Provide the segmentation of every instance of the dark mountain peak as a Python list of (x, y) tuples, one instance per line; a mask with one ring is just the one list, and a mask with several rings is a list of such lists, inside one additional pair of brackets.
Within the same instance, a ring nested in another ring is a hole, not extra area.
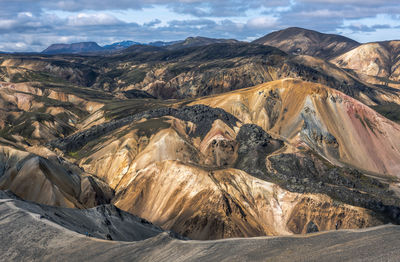
[(79, 43), (65, 44), (53, 44), (41, 52), (44, 54), (72, 54), (81, 53), (96, 52), (101, 51), (104, 49), (95, 42), (77, 42)]
[(342, 54), (360, 45), (357, 41), (351, 39), (340, 35), (332, 34), (327, 34), (312, 30), (296, 27), (292, 27), (282, 30), (273, 32), (261, 38), (254, 41), (253, 43), (274, 46), (281, 49), (286, 52), (294, 54), (299, 54), (315, 56), (323, 58), (331, 58)]
[(102, 47), (108, 50), (117, 50), (124, 49), (133, 45), (142, 45), (142, 43), (137, 42), (129, 40), (123, 40), (125, 41), (116, 42), (109, 45), (106, 45)]
[(203, 46), (212, 44), (223, 43), (236, 43), (240, 42), (238, 40), (230, 39), (217, 39), (205, 37), (197, 36), (193, 37), (189, 37), (187, 38), (183, 41), (169, 46), (168, 48), (171, 49), (179, 49), (189, 47)]
[(199, 36), (194, 36), (196, 37), (189, 37), (185, 39), (183, 43), (185, 44), (202, 43), (206, 44), (221, 43), (236, 43), (240, 41), (233, 39), (221, 39), (211, 38)]

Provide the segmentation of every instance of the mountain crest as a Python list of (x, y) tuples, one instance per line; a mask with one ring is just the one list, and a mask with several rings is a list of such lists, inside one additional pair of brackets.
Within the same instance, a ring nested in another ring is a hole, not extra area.
[(104, 49), (95, 42), (78, 42), (80, 43), (64, 44), (53, 44), (41, 52), (44, 54), (56, 54), (75, 53), (81, 53), (94, 52), (101, 51)]
[(340, 35), (330, 34), (326, 34), (315, 31), (297, 27), (292, 27), (282, 30), (276, 31), (254, 41), (253, 43), (273, 46), (291, 54), (316, 56), (323, 58), (332, 58), (342, 54), (360, 45), (357, 41), (351, 39)]

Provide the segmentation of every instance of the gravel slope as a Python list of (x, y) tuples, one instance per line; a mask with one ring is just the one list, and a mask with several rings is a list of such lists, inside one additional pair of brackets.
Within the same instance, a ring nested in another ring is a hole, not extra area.
[[(90, 225), (90, 234), (96, 235), (96, 230), (105, 231), (107, 227), (99, 225), (98, 217), (103, 215), (100, 211), (93, 209), (87, 211), (57, 208), (51, 208), (13, 199), (0, 191), (0, 261), (94, 261), (151, 261), (396, 261), (400, 255), (400, 227), (391, 225), (382, 226), (363, 230), (343, 230), (297, 236), (283, 237), (265, 237), (241, 239), (229, 239), (213, 241), (203, 241), (181, 240), (175, 238), (166, 232), (160, 233), (160, 230), (151, 225), (138, 222), (135, 217), (129, 219), (127, 213), (120, 216), (127, 220), (122, 223), (117, 223), (117, 216), (110, 215), (111, 224), (121, 235), (115, 234), (115, 238), (128, 237), (121, 234), (134, 231), (142, 232), (138, 235), (133, 234), (135, 240), (146, 239), (141, 241), (126, 242), (118, 241), (109, 241), (76, 233), (81, 231), (83, 227)], [(63, 219), (52, 221), (50, 212), (57, 212)], [(74, 217), (81, 224), (69, 221)], [(133, 220), (139, 224), (134, 225)], [(102, 237), (100, 233), (96, 237)], [(65, 228), (63, 223), (67, 224)]]

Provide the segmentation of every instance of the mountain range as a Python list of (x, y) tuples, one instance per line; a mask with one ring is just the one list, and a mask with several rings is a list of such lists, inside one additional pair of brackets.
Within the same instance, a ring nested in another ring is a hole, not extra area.
[(113, 43), (109, 45), (101, 46), (94, 42), (83, 42), (68, 44), (53, 44), (41, 52), (43, 54), (47, 54), (51, 55), (58, 54), (78, 54), (106, 52), (122, 50), (132, 46), (138, 46), (142, 45), (147, 46), (162, 47), (166, 47), (169, 49), (178, 49), (182, 48), (200, 46), (218, 43), (235, 43), (239, 41), (231, 39), (215, 39), (203, 37), (190, 37), (182, 41), (172, 41), (166, 42), (162, 41), (158, 41), (147, 43), (134, 42), (129, 40), (118, 42)]
[[(132, 258), (133, 254), (145, 260), (218, 260), (248, 257), (263, 261), (265, 255), (284, 261), (303, 260), (352, 261), (356, 255), (363, 261), (386, 260), (395, 262), (398, 249), (396, 234), (400, 220), (400, 117), (399, 40), (363, 44), (338, 35), (330, 35), (300, 28), (288, 28), (265, 36), (250, 43), (227, 39), (192, 37), (180, 42), (144, 44), (126, 41), (103, 47), (94, 42), (50, 47), (42, 54), (0, 54), (0, 237), (10, 236), (19, 245), (6, 244), (1, 251), (12, 256), (20, 252), (21, 259), (30, 259), (29, 243), (38, 238), (43, 240), (31, 248), (43, 251), (42, 258), (62, 259), (69, 255), (97, 255), (104, 261), (115, 255), (120, 261)], [(26, 239), (18, 240), (19, 232), (25, 232)], [(68, 241), (72, 249), (64, 247)], [(345, 250), (338, 254), (338, 246)]]

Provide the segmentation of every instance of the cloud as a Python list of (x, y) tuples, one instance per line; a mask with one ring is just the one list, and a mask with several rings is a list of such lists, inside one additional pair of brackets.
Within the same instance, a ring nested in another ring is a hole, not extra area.
[(162, 23), (162, 21), (158, 19), (155, 19), (147, 23), (144, 23), (144, 26), (151, 27), (153, 27)]
[(257, 29), (268, 29), (272, 28), (277, 25), (277, 21), (278, 19), (274, 17), (259, 17), (251, 19), (247, 22), (247, 26), (250, 28)]
[(86, 26), (107, 25), (115, 25), (122, 24), (124, 23), (120, 20), (119, 20), (113, 16), (107, 14), (101, 13), (92, 14), (82, 13), (76, 14), (78, 15), (68, 17), (68, 20), (67, 25), (72, 26)]
[(388, 29), (392, 28), (390, 25), (386, 24), (379, 24), (371, 26), (360, 24), (355, 23), (347, 26), (344, 26), (341, 28), (350, 30), (353, 32), (374, 32), (380, 29)]
[(169, 5), (175, 12), (180, 13), (187, 13), (199, 17), (232, 17), (241, 16), (245, 14), (250, 10), (260, 9), (275, 8), (287, 6), (290, 4), (290, 0), (280, 0), (282, 1), (272, 0), (268, 1), (262, 0), (249, 0), (245, 1), (239, 0), (225, 0), (219, 1), (216, 0), (212, 1), (198, 1), (193, 2), (189, 5), (183, 1), (171, 2)]
[(298, 1), (303, 3), (318, 4), (329, 4), (339, 6), (337, 5), (342, 5), (349, 6), (347, 5), (370, 6), (380, 6), (385, 5), (398, 4), (398, 0), (300, 0)]

